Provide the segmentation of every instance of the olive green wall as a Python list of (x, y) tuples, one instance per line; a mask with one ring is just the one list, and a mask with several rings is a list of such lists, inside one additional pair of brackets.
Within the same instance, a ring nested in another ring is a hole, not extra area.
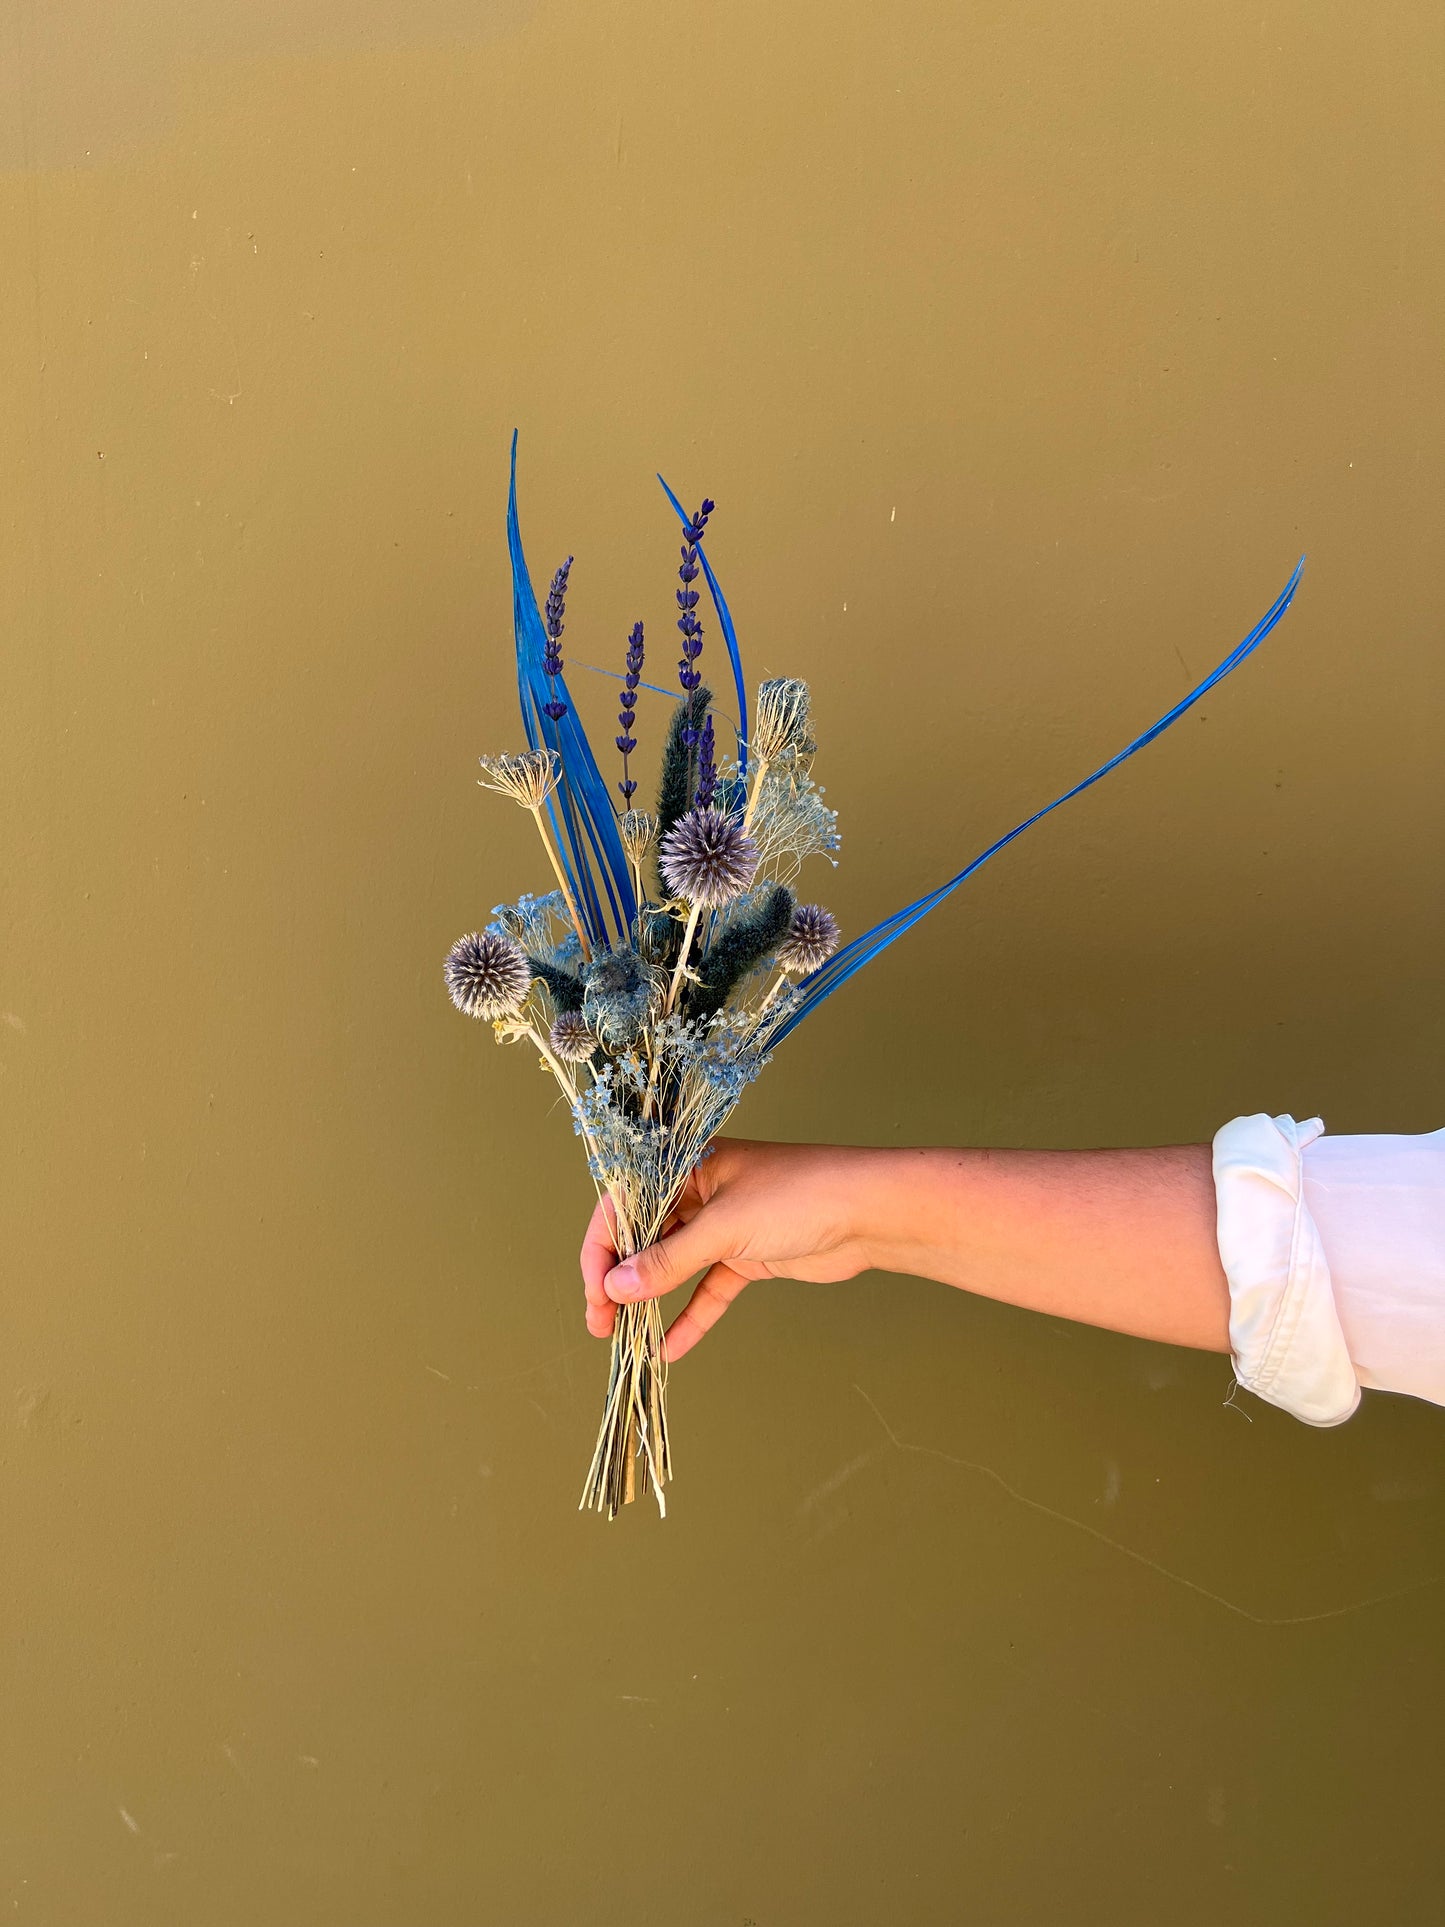
[[(615, 664), (635, 614), (665, 637), (677, 532), (652, 476), (720, 502), (711, 539), (755, 672), (809, 676), (845, 860), (812, 880), (852, 932), (940, 877), (1166, 709), (1249, 628), (1308, 550), (1297, 606), (1257, 658), (1147, 754), (1009, 852), (790, 1043), (738, 1119), (753, 1134), (1057, 1145), (1201, 1139), (1241, 1110), (1320, 1111), (1336, 1131), (1441, 1125), (1442, 18), (1436, 5), (769, 3), (19, 0), (0, 47), (4, 420), (0, 1165), (5, 1203), (0, 1456), (0, 1908), (34, 1927), (832, 1927), (1422, 1922), (1439, 1916), (1445, 1414), (1377, 1398), (1342, 1432), (1317, 1434), (1229, 1391), (1227, 1363), (1066, 1327), (900, 1280), (756, 1290), (673, 1380), (674, 1516), (578, 1517), (606, 1358), (584, 1335), (574, 1257), (589, 1191), (575, 1143), (531, 1067), (447, 1007), (439, 967), (448, 942), (541, 875), (524, 820), (474, 787), (476, 755), (517, 744), (503, 524), (507, 436), (521, 427), (523, 524), (538, 574), (575, 550), (569, 646)], [(584, 692), (605, 742), (611, 690)]]

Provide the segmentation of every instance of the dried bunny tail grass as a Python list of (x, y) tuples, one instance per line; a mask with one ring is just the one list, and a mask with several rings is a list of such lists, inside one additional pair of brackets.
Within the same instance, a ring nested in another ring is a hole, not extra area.
[(689, 1019), (709, 1019), (721, 1010), (738, 984), (768, 956), (790, 941), (796, 925), (795, 904), (792, 892), (783, 884), (772, 884), (748, 895), (715, 930), (697, 970), (697, 980), (687, 993), (686, 1006)]
[(484, 775), (478, 781), (481, 786), (510, 797), (521, 806), (534, 811), (540, 808), (556, 787), (560, 779), (560, 761), (552, 750), (543, 748), (514, 755), (484, 756), (479, 759)]

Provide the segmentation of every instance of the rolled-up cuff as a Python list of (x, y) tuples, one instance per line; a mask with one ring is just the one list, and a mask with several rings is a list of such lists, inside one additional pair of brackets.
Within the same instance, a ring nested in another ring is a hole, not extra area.
[(1360, 1390), (1336, 1309), (1329, 1267), (1302, 1189), (1301, 1153), (1325, 1128), (1318, 1117), (1301, 1124), (1290, 1117), (1258, 1114), (1235, 1119), (1216, 1133), (1213, 1143), (1219, 1253), (1231, 1294), (1230, 1339), (1239, 1384), (1312, 1426), (1333, 1426), (1347, 1420), (1359, 1406)]

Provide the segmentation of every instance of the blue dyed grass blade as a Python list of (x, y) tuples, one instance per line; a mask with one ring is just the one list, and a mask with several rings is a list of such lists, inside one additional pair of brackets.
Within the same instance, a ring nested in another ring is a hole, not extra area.
[[(698, 543), (698, 555), (729, 654), (733, 672), (738, 708), (738, 756), (740, 772), (745, 774), (747, 765), (748, 721), (746, 688), (735, 627), (729, 609), (703, 546)], [(657, 479), (685, 527), (691, 519), (660, 473)]]
[[(581, 668), (620, 681), (626, 680), (623, 672), (612, 670), (596, 665), (581, 662), (574, 657), (571, 664), (575, 668)], [(669, 698), (674, 701), (681, 701), (681, 690), (669, 690), (645, 681), (640, 681), (637, 687)]]
[(545, 635), (520, 538), (516, 496), (517, 433), (512, 437), (508, 516), (508, 539), (511, 562), (519, 700), (529, 747), (547, 746), (559, 755), (565, 778), (546, 808), (565, 870), (594, 945), (608, 948), (613, 940), (596, 883), (600, 876), (617, 942), (627, 943), (636, 910), (634, 891), (611, 800), (563, 677), (557, 679), (558, 696), (567, 703), (567, 712), (557, 724), (543, 712), (551, 693), (542, 666), (545, 650)]
[(957, 889), (988, 860), (1045, 817), (1086, 790), (1156, 738), (1258, 648), (1282, 618), (1294, 597), (1305, 564), (1302, 556), (1282, 593), (1257, 625), (1213, 671), (1163, 717), (1094, 772), (999, 838), (952, 878), (850, 942), (816, 972), (800, 982), (787, 1018), (773, 1037), (778, 1042), (840, 986)]

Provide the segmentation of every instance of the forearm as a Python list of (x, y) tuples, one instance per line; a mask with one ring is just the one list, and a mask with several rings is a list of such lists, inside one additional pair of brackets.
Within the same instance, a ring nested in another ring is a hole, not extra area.
[(1157, 1340), (1221, 1352), (1229, 1349), (1229, 1291), (1217, 1250), (1210, 1147), (1193, 1146), (1079, 1152), (920, 1149), (865, 1151), (854, 1173), (861, 1244), (876, 1268), (931, 1278), (1001, 1301)]

